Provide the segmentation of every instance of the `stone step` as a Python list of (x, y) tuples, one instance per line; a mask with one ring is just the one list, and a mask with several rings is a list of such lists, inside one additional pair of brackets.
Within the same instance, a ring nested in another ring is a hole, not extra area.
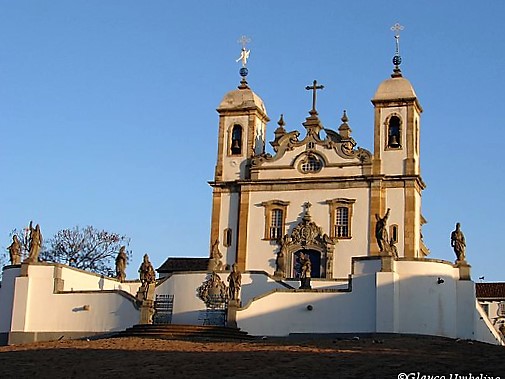
[(132, 336), (158, 338), (175, 339), (187, 338), (236, 339), (249, 339), (254, 338), (246, 332), (233, 328), (214, 326), (188, 325), (176, 324), (161, 324), (143, 325), (139, 324), (125, 330), (115, 335), (118, 337), (127, 337)]

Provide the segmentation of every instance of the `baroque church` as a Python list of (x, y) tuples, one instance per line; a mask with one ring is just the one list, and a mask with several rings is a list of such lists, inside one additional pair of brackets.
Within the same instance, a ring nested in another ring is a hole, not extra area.
[[(428, 257), (429, 251), (423, 241), (421, 229), (425, 221), (421, 211), (421, 197), (425, 186), (420, 173), (420, 140), (422, 107), (411, 83), (403, 76), (397, 47), (392, 75), (380, 83), (372, 99), (374, 118), (373, 151), (358, 147), (344, 111), (338, 131), (325, 128), (317, 113), (317, 91), (323, 87), (315, 81), (305, 89), (312, 91), (312, 106), (305, 120), (300, 120), (305, 132), (290, 129), (280, 115), (271, 145), (274, 154), (266, 152), (268, 117), (265, 104), (247, 83), (249, 51), (243, 46), (241, 56), (240, 85), (226, 94), (217, 109), (217, 157), (213, 187), (209, 258), (168, 258), (158, 270), (159, 278), (154, 282), (108, 278), (60, 264), (44, 262), (25, 262), (4, 267), (0, 296), (0, 343), (16, 343), (67, 337), (78, 337), (132, 330), (139, 325), (225, 326), (253, 336), (284, 336), (307, 333), (358, 334), (402, 333), (468, 339), (505, 345), (503, 336), (476, 297), (476, 289), (463, 251), (454, 263)], [(50, 317), (36, 317), (49, 309), (55, 314)], [(486, 295), (488, 309), (496, 299)]]
[[(324, 128), (316, 108), (317, 81), (306, 88), (313, 91), (312, 109), (303, 123), (304, 133), (286, 130), (282, 115), (274, 132), (275, 138), (271, 143), (275, 155), (265, 153), (266, 124), (269, 120), (264, 103), (249, 87), (244, 77), (238, 89), (225, 95), (217, 110), (219, 114), (218, 153), (213, 189), (211, 244), (218, 242), (226, 264), (236, 263), (241, 271), (262, 270), (286, 278), (297, 278), (297, 261), (300, 254), (308, 254), (312, 263), (311, 277), (316, 278), (346, 278), (351, 272), (351, 258), (358, 256), (374, 256), (395, 251), (398, 257), (423, 258), (429, 253), (422, 240), (421, 227), (425, 221), (421, 213), (421, 193), (425, 186), (420, 174), (419, 140), (422, 109), (412, 86), (397, 65), (392, 77), (381, 83), (372, 100), (375, 116), (373, 152), (358, 147), (352, 136), (345, 111), (338, 131)], [(381, 246), (375, 236), (377, 219), (387, 217), (387, 229), (383, 234), (391, 238)]]

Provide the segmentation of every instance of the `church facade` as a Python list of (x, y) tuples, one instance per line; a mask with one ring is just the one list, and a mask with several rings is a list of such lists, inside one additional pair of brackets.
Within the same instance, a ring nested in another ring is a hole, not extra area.
[[(238, 89), (227, 93), (217, 109), (219, 114), (218, 153), (214, 180), (210, 183), (213, 189), (211, 244), (219, 243), (225, 264), (237, 263), (240, 270), (261, 270), (285, 278), (297, 278), (299, 254), (308, 254), (312, 262), (312, 278), (346, 278), (351, 272), (351, 258), (358, 256), (374, 256), (394, 253), (399, 257), (422, 258), (429, 253), (422, 240), (421, 227), (425, 221), (421, 213), (421, 194), (425, 186), (420, 174), (420, 123), (422, 109), (411, 83), (397, 69), (391, 78), (381, 83), (372, 100), (375, 116), (373, 153), (358, 146), (353, 138), (345, 110), (338, 130), (327, 129), (323, 125), (316, 109), (317, 82), (307, 88), (313, 91), (313, 106), (303, 123), (304, 133), (288, 131), (281, 115), (271, 143), (275, 154), (266, 153), (266, 124), (269, 120), (264, 103), (249, 87), (244, 79)], [(386, 218), (387, 223), (382, 230), (377, 230), (377, 221)], [(377, 240), (377, 235), (388, 237)]]

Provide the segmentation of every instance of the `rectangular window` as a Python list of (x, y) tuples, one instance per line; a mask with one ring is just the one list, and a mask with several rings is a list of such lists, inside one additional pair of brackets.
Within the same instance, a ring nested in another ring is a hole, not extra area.
[(330, 237), (344, 240), (352, 238), (352, 227), (353, 207), (356, 199), (340, 198), (325, 201), (329, 205)]
[(349, 209), (346, 207), (339, 207), (336, 209), (335, 230), (335, 236), (338, 237), (349, 237)]
[(273, 209), (271, 212), (270, 232), (269, 235), (270, 239), (279, 239), (282, 237), (283, 215), (283, 211), (279, 209)]

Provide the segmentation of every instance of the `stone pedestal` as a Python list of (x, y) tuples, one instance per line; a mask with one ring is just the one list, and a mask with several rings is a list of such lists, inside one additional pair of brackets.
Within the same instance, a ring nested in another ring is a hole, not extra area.
[(311, 279), (310, 277), (308, 278), (301, 278), (301, 287), (300, 285), (299, 289), (312, 289), (311, 284)]
[(393, 264), (394, 260), (394, 259), (392, 256), (388, 255), (381, 255), (381, 272), (393, 272), (394, 270)]
[(137, 299), (139, 300), (141, 309), (140, 316), (140, 324), (153, 324), (154, 306), (154, 300), (155, 284), (151, 283), (146, 286), (141, 286), (137, 294)]
[(233, 328), (237, 328), (236, 315), (237, 310), (240, 306), (240, 300), (238, 299), (236, 300), (229, 300), (228, 304), (227, 319), (227, 327)]
[(459, 274), (460, 280), (471, 280), (471, 266), (465, 261), (456, 261), (456, 267), (459, 268)]

